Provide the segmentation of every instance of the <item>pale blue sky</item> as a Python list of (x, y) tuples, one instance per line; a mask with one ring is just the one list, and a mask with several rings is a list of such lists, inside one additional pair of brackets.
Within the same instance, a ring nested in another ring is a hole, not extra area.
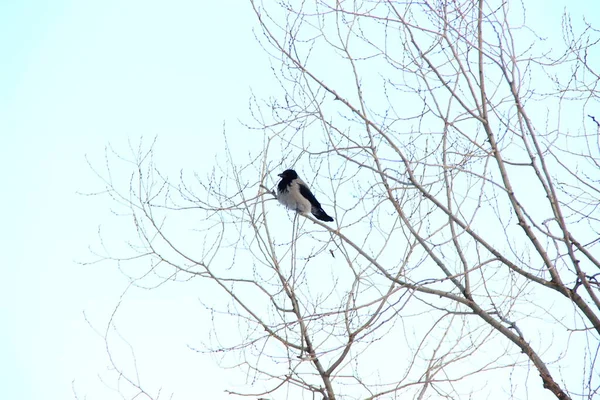
[[(211, 165), (224, 122), (233, 129), (242, 129), (237, 118), (246, 118), (251, 87), (260, 92), (261, 80), (270, 75), (268, 58), (256, 43), (251, 29), (254, 23), (249, 5), (238, 1), (210, 2), (206, 1), (108, 1), (0, 2), (0, 27), (0, 158), (3, 187), (2, 274), (0, 285), (0, 399), (71, 399), (71, 381), (75, 378), (78, 394), (89, 399), (106, 399), (97, 378), (107, 365), (102, 344), (83, 319), (83, 310), (102, 328), (126, 284), (114, 265), (81, 266), (75, 262), (92, 259), (87, 247), (98, 245), (97, 228), (111, 215), (108, 201), (76, 194), (102, 188), (86, 164), (85, 155), (102, 167), (104, 147), (111, 142), (117, 149), (126, 149), (129, 137), (136, 143), (142, 135), (149, 140), (158, 135), (158, 145), (173, 169), (186, 168), (176, 160), (194, 160), (199, 171)], [(195, 297), (173, 300), (178, 295), (165, 288), (165, 296), (142, 296), (143, 310), (152, 309), (160, 329), (154, 327), (148, 337), (180, 334), (169, 330), (169, 326), (187, 325), (185, 317), (169, 323), (175, 304), (199, 307)], [(182, 328), (183, 340), (171, 339), (184, 354), (169, 362), (190, 364), (189, 376), (183, 374), (180, 393), (190, 393), (184, 383), (207, 386), (209, 381), (219, 394), (225, 388), (206, 373), (206, 367), (194, 361), (203, 358), (183, 348), (197, 332)], [(135, 296), (127, 306), (136, 304)]]
[[(85, 156), (102, 165), (104, 147), (109, 143), (126, 151), (128, 139), (158, 137), (158, 148), (168, 168), (209, 168), (217, 152), (223, 123), (239, 142), (252, 138), (237, 120), (247, 120), (251, 89), (265, 98), (274, 87), (267, 55), (253, 39), (254, 16), (247, 1), (74, 1), (58, 0), (51, 2), (36, 1), (0, 1), (0, 160), (3, 221), (0, 290), (0, 398), (13, 400), (73, 398), (70, 382), (74, 380), (80, 398), (95, 399), (118, 398), (97, 381), (107, 365), (103, 344), (83, 319), (83, 311), (101, 328), (127, 284), (113, 264), (82, 266), (76, 262), (92, 259), (88, 247), (97, 245), (97, 228), (111, 216), (108, 201), (76, 194), (99, 189), (100, 185), (87, 166)], [(150, 292), (141, 291), (130, 297), (124, 314), (141, 320), (136, 328), (147, 332), (146, 342), (135, 343), (139, 354), (153, 353), (149, 349), (156, 346), (155, 359), (137, 360), (148, 368), (147, 377), (164, 381), (166, 394), (175, 391), (178, 399), (203, 398), (230, 398), (222, 393), (234, 372), (218, 370), (209, 357), (198, 355), (184, 348), (204, 332), (196, 297), (169, 286)], [(566, 2), (554, 2), (541, 8), (548, 14), (538, 16), (539, 28), (548, 34), (560, 32), (560, 11)], [(584, 10), (589, 18), (599, 19), (600, 10), (591, 10), (589, 1), (568, 2), (574, 15)]]

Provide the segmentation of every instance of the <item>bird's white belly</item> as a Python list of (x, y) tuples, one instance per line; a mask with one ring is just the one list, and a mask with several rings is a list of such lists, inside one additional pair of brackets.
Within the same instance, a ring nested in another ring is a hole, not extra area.
[(290, 190), (284, 192), (278, 193), (278, 201), (285, 206), (290, 209), (295, 210), (301, 213), (309, 213), (312, 207), (310, 203), (307, 199), (300, 195), (299, 191), (295, 191), (290, 189)]

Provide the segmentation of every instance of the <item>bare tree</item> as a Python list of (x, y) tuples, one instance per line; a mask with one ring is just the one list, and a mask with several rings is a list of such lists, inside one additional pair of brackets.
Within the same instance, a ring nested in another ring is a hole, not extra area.
[[(215, 335), (210, 350), (231, 355), (222, 362), (243, 368), (254, 383), (256, 397), (277, 398), (279, 391), (328, 400), (351, 398), (539, 398), (550, 391), (557, 399), (593, 399), (599, 393), (600, 273), (598, 246), (600, 239), (600, 115), (597, 120), (599, 74), (592, 65), (598, 49), (599, 32), (585, 22), (578, 33), (566, 14), (563, 23), (564, 50), (550, 49), (527, 25), (527, 11), (518, 1), (430, 1), (251, 2), (260, 26), (260, 40), (270, 55), (282, 91), (268, 101), (253, 99), (252, 141), (261, 143), (260, 149), (250, 151), (226, 144), (224, 163), (206, 177), (183, 175), (176, 182), (163, 176), (151, 160), (154, 147), (134, 153), (135, 170), (126, 191), (104, 173), (107, 191), (131, 213), (140, 241), (138, 259), (150, 259), (149, 267), (132, 277), (136, 284), (200, 278), (217, 286), (223, 297), (202, 300), (215, 316)], [(336, 218), (328, 225), (305, 215), (290, 215), (273, 200), (276, 174), (294, 166)], [(232, 344), (217, 340), (225, 330), (231, 333), (230, 320), (240, 329)]]

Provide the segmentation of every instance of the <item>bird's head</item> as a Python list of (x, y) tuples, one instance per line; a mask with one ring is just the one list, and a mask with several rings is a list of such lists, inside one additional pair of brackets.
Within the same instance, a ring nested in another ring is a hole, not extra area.
[(298, 178), (298, 174), (292, 169), (288, 169), (283, 172), (277, 175), (283, 179), (291, 180), (296, 179)]

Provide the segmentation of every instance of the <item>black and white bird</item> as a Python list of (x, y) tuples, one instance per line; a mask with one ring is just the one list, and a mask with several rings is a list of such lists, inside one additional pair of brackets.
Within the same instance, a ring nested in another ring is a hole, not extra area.
[(277, 187), (277, 198), (279, 202), (288, 208), (304, 214), (311, 212), (318, 220), (330, 222), (334, 219), (328, 215), (322, 208), (320, 204), (305, 183), (299, 178), (297, 172), (289, 168), (277, 176), (282, 178)]

